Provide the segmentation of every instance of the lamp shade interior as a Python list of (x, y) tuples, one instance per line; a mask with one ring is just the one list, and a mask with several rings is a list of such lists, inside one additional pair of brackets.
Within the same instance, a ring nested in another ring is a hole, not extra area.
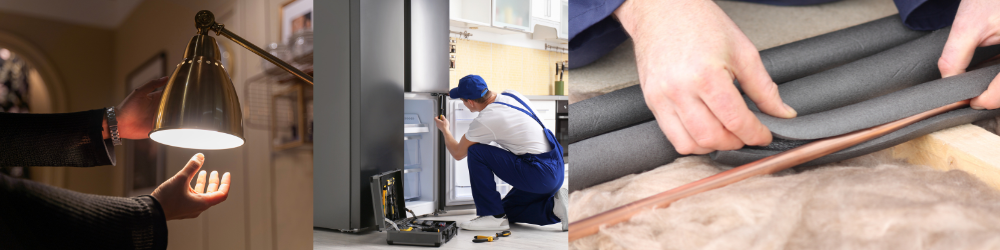
[(149, 134), (149, 138), (155, 141), (166, 145), (184, 148), (199, 149), (226, 149), (238, 147), (244, 144), (244, 140), (237, 136), (225, 133), (207, 130), (197, 129), (169, 129), (165, 130), (159, 130)]

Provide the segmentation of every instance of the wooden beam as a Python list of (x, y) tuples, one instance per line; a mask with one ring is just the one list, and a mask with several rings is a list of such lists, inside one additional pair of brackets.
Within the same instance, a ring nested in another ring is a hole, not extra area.
[(967, 124), (939, 131), (917, 138), (891, 148), (892, 156), (897, 159), (904, 159), (911, 164), (926, 165), (939, 170), (946, 171), (956, 169), (968, 172), (994, 188), (1000, 189), (1000, 142), (1000, 137), (975, 125)]

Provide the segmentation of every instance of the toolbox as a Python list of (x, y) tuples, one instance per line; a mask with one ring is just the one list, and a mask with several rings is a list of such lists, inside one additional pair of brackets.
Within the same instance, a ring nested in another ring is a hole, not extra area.
[(387, 232), (387, 244), (430, 246), (439, 247), (457, 235), (458, 231), (457, 224), (453, 221), (421, 220), (411, 213), (409, 217), (405, 205), (402, 170), (392, 170), (371, 177), (371, 186), (376, 224), (378, 230)]

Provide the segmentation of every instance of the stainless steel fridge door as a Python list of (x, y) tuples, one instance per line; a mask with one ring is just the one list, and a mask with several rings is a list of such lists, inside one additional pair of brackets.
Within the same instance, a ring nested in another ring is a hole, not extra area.
[(447, 93), (449, 89), (449, 72), (448, 68), (450, 63), (449, 54), (449, 1), (441, 0), (426, 1), (422, 0), (409, 0), (407, 6), (409, 10), (409, 21), (406, 28), (406, 52), (408, 56), (406, 63), (407, 73), (406, 92)]

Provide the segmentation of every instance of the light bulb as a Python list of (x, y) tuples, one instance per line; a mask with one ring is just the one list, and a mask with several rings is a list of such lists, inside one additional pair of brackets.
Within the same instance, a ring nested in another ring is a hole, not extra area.
[(150, 139), (163, 144), (182, 148), (201, 149), (226, 149), (238, 147), (244, 144), (244, 140), (236, 136), (230, 134), (208, 130), (196, 129), (168, 129), (154, 132), (149, 135)]

